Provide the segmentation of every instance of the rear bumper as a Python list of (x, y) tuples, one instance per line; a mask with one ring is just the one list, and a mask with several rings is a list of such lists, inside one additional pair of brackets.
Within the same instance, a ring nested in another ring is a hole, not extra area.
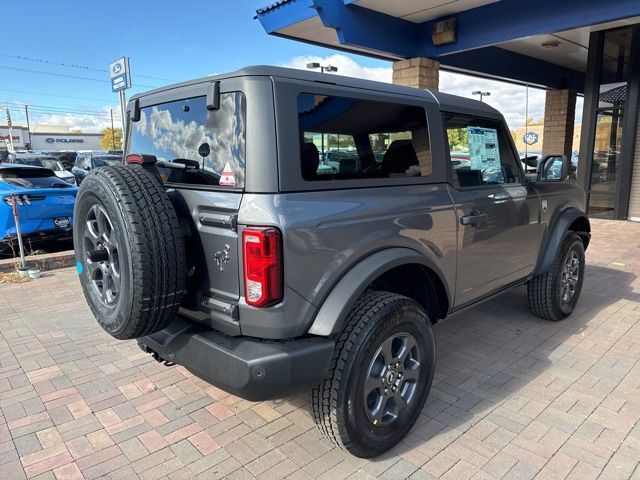
[(333, 340), (321, 337), (306, 338), (288, 341), (265, 341), (244, 337), (230, 337), (196, 324), (177, 318), (168, 328), (155, 334), (140, 338), (138, 342), (143, 351), (156, 354), (158, 359), (182, 365), (197, 376), (228, 392), (251, 401), (259, 401), (279, 398), (308, 389), (322, 381), (326, 377), (335, 345)]
[[(57, 229), (59, 230), (49, 230), (31, 233), (26, 233), (22, 234), (23, 242), (29, 244), (36, 245), (41, 242), (58, 241), (65, 241), (73, 239), (73, 234), (72, 230), (66, 231)], [(0, 238), (0, 251), (2, 251), (10, 249), (10, 245), (14, 245), (17, 249), (18, 242), (16, 234), (12, 235), (8, 235), (3, 238)]]

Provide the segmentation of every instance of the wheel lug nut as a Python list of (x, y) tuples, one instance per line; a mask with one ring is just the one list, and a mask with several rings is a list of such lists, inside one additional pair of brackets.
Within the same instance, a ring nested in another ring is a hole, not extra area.
[(401, 372), (397, 374), (398, 378), (402, 378), (403, 374)]

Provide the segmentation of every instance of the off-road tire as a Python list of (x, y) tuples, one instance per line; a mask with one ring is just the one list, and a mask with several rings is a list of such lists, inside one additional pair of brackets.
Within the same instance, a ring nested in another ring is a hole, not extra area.
[[(74, 243), (78, 272), (85, 297), (97, 321), (109, 334), (118, 339), (131, 339), (154, 333), (164, 328), (174, 319), (184, 294), (186, 277), (186, 261), (182, 234), (176, 213), (162, 184), (140, 166), (122, 166), (102, 167), (85, 178), (78, 191), (74, 215)], [(99, 288), (94, 285), (89, 274), (89, 267), (96, 267), (87, 260), (91, 242), (85, 238), (88, 227), (89, 210), (96, 205), (105, 210), (113, 228), (114, 238), (117, 243), (121, 286), (116, 302), (111, 306), (101, 299)]]
[[(580, 237), (574, 233), (569, 233), (564, 239), (559, 248), (553, 263), (547, 272), (535, 276), (527, 285), (529, 307), (534, 314), (541, 318), (553, 321), (558, 321), (562, 320), (572, 313), (579, 298), (583, 284), (585, 265), (585, 256), (584, 245)], [(561, 302), (561, 284), (562, 270), (570, 252), (576, 252), (579, 262), (579, 278), (570, 302)]]
[[(336, 445), (358, 457), (367, 458), (378, 455), (391, 448), (406, 435), (420, 415), (432, 383), (435, 366), (435, 343), (429, 319), (422, 308), (411, 299), (392, 293), (369, 290), (363, 294), (347, 317), (343, 329), (336, 339), (336, 346), (327, 378), (312, 391), (312, 400), (314, 420), (324, 435)], [(414, 336), (422, 352), (420, 377), (417, 383), (416, 396), (402, 416), (389, 426), (376, 426), (367, 418), (361, 397), (364, 380), (369, 363), (385, 336), (400, 331), (408, 331)]]

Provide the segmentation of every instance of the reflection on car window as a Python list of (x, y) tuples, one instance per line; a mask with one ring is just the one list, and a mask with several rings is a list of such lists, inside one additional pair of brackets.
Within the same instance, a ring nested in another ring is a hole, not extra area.
[(416, 106), (312, 94), (299, 94), (298, 99), (298, 119), (301, 143), (301, 166), (303, 178), (311, 181), (341, 179), (387, 178), (426, 176), (431, 175), (431, 163), (426, 116), (423, 108)]
[(564, 158), (561, 156), (556, 156), (547, 160), (545, 167), (544, 177), (548, 180), (562, 180), (563, 168)]
[(454, 185), (458, 187), (468, 187), (516, 183), (520, 183), (520, 176), (515, 157), (504, 128), (501, 123), (497, 121), (454, 114), (445, 114), (445, 122), (450, 154), (450, 165), (453, 172)]
[(186, 165), (192, 167), (188, 169), (175, 169), (159, 168), (161, 176), (165, 182), (237, 187), (244, 187), (245, 167), (245, 133), (246, 103), (244, 95), (240, 92), (220, 94), (220, 109), (209, 111), (206, 107), (206, 96), (190, 98), (142, 108), (139, 121), (131, 124), (131, 135), (128, 153), (134, 153), (154, 155), (157, 159)]
[(67, 182), (60, 180), (57, 176), (52, 176), (46, 171), (39, 170), (33, 171), (29, 171), (25, 167), (22, 171), (13, 170), (0, 172), (0, 181), (4, 182), (10, 185), (27, 188), (70, 188), (73, 186)]
[(40, 167), (48, 168), (54, 171), (62, 171), (63, 169), (62, 165), (56, 160), (52, 158), (33, 158), (17, 157), (15, 161), (16, 164), (26, 165)]
[(97, 157), (93, 157), (95, 167), (114, 166), (122, 164), (122, 158), (118, 156), (107, 156)]

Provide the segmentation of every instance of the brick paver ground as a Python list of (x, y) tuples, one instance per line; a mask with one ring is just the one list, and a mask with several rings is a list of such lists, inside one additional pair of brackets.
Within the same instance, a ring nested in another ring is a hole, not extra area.
[(307, 396), (254, 404), (229, 395), (188, 374), (182, 367), (167, 368), (140, 351), (134, 341), (116, 342), (99, 328), (86, 306), (73, 269), (46, 273), (42, 279), (21, 285), (0, 285), (0, 479), (142, 478), (323, 479), (351, 478), (542, 479), (640, 478), (640, 279), (640, 224), (595, 221), (583, 294), (574, 316), (560, 323), (545, 322), (528, 313), (523, 287), (435, 326), (439, 360), (430, 398), (413, 431), (397, 448), (372, 461), (359, 460), (333, 447), (314, 429)]

